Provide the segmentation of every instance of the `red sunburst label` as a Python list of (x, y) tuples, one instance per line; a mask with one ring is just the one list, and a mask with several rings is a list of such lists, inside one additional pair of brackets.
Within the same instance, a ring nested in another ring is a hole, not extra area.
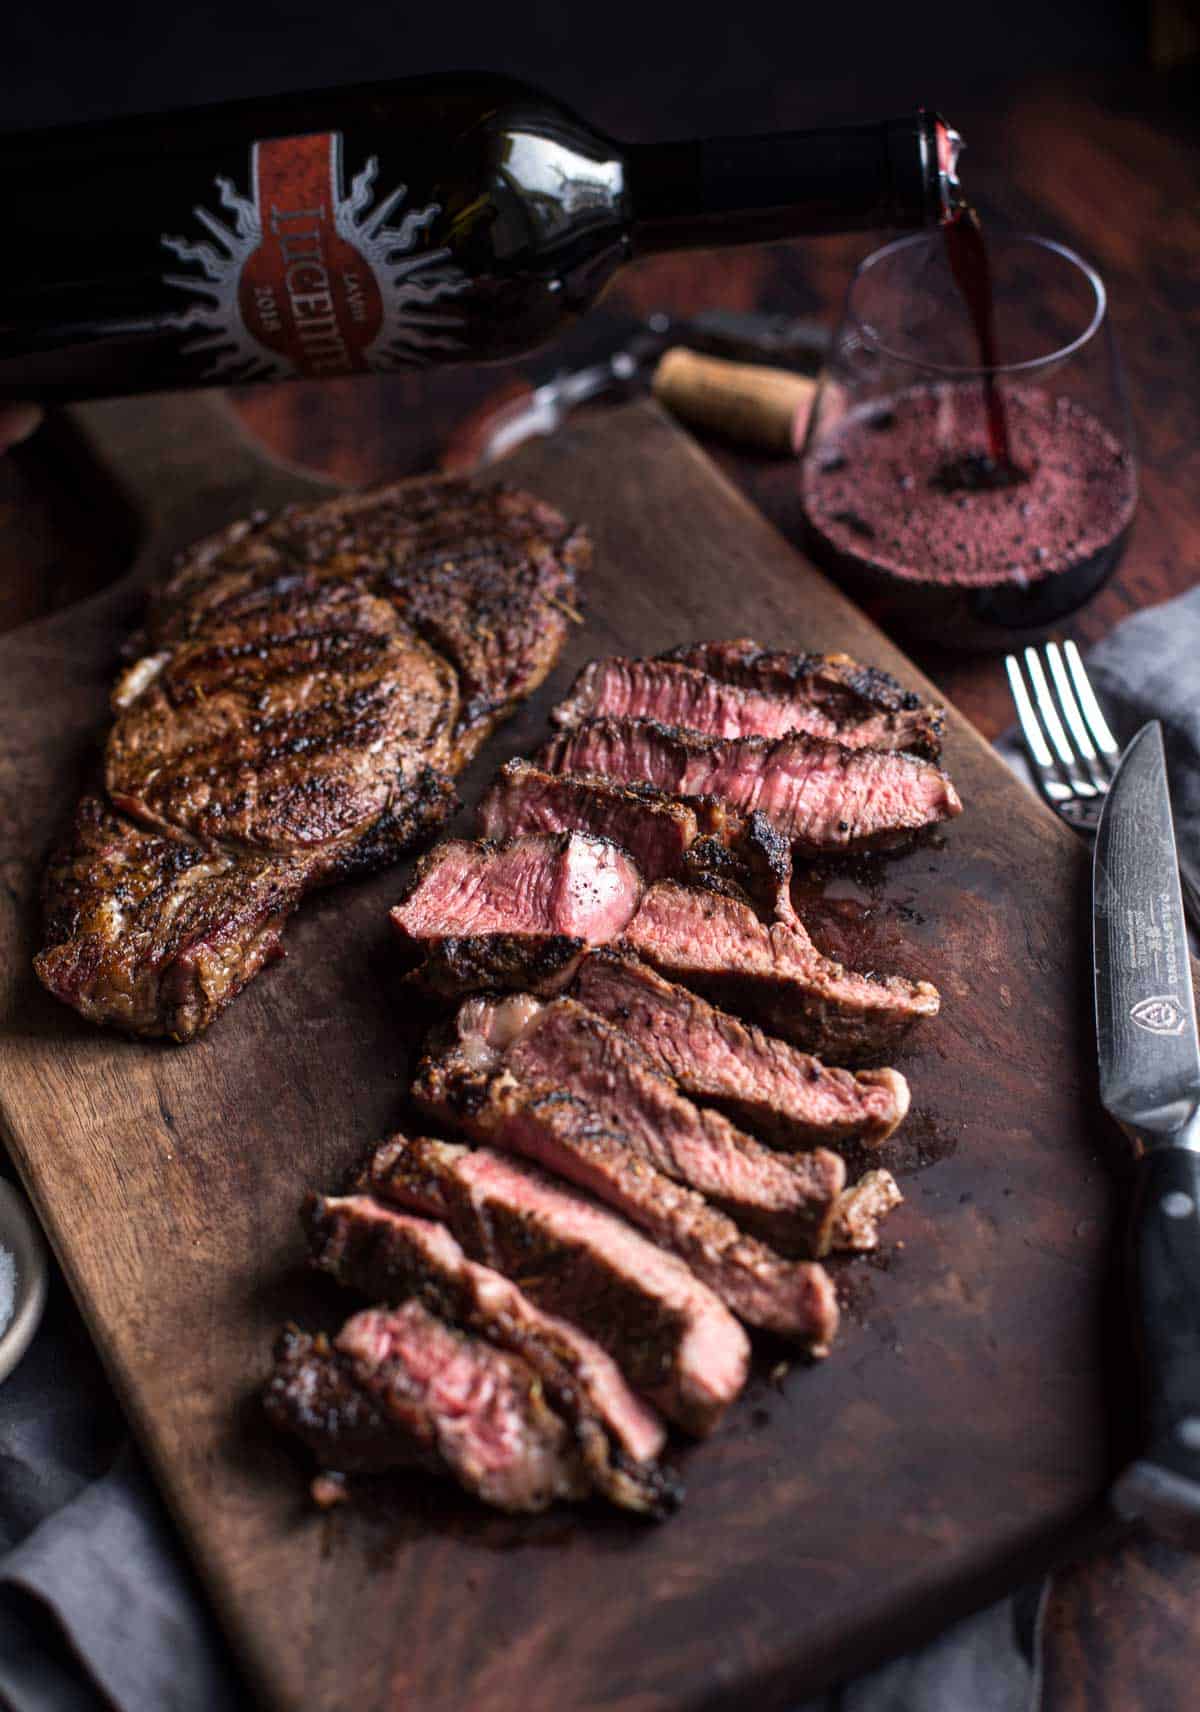
[(341, 134), (324, 133), (255, 142), (250, 153), (250, 196), (242, 196), (227, 177), (215, 179), (222, 206), (236, 217), (232, 228), (204, 207), (192, 211), (215, 243), (163, 236), (164, 245), (201, 272), (166, 275), (167, 282), (192, 294), (193, 304), (174, 324), (203, 333), (183, 349), (211, 357), (204, 377), (242, 380), (326, 375), (388, 369), (429, 360), (437, 352), (451, 357), (462, 347), (461, 316), (450, 301), (470, 285), (445, 248), (428, 246), (427, 234), (441, 210), (436, 202), (406, 212), (398, 223), (390, 223), (408, 197), (403, 184), (376, 204), (373, 188), (379, 165), (373, 156), (343, 193)]

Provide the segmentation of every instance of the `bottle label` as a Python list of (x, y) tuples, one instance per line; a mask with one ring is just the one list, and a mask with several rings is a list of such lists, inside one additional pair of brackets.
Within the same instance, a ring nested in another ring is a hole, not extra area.
[(182, 349), (207, 361), (202, 378), (233, 382), (391, 370), (464, 351), (463, 322), (453, 302), (471, 284), (445, 248), (421, 247), (441, 208), (436, 202), (402, 212), (408, 191), (403, 184), (376, 200), (377, 157), (370, 157), (344, 193), (341, 134), (323, 133), (254, 142), (250, 158), (250, 195), (241, 194), (230, 179), (219, 175), (214, 182), (228, 219), (200, 206), (193, 213), (212, 241), (162, 235), (163, 246), (197, 271), (163, 275), (166, 283), (187, 293), (192, 302), (172, 323), (192, 336)]

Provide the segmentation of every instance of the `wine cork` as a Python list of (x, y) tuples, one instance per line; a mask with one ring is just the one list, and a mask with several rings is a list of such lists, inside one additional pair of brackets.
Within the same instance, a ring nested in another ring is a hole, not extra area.
[(790, 371), (710, 357), (677, 346), (666, 351), (655, 369), (652, 386), (655, 397), (671, 412), (692, 425), (771, 450), (795, 455), (801, 449), (816, 388), (814, 379)]

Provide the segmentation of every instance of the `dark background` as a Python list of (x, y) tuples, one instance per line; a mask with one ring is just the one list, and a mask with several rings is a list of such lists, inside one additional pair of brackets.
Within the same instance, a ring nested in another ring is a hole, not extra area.
[(170, 0), (75, 8), (29, 3), (8, 7), (0, 53), (0, 128), (10, 129), (292, 89), (474, 66), (532, 78), (600, 125), (638, 139), (725, 129), (760, 129), (906, 109), (922, 101), (953, 113), (989, 91), (1035, 72), (1134, 69), (1148, 57), (1156, 6), (1190, 8), (1192, 0), (843, 0), (736, 0), (730, 5), (655, 6), (654, 0), (611, 0), (595, 6), (575, 0), (403, 5), (394, 0), (313, 0), (173, 5)]

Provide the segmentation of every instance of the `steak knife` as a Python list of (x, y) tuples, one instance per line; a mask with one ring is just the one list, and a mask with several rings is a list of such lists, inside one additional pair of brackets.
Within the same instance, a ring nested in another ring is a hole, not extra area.
[(1094, 853), (1093, 904), (1096, 1015), (1101, 1103), (1138, 1145), (1129, 1224), (1129, 1264), (1135, 1340), (1140, 1362), (1144, 1407), (1144, 1449), (1114, 1484), (1111, 1503), (1122, 1519), (1143, 1521), (1152, 1531), (1179, 1544), (1200, 1550), (1200, 1049), (1161, 728), (1153, 721), (1139, 731), (1122, 758), (1105, 800)]

